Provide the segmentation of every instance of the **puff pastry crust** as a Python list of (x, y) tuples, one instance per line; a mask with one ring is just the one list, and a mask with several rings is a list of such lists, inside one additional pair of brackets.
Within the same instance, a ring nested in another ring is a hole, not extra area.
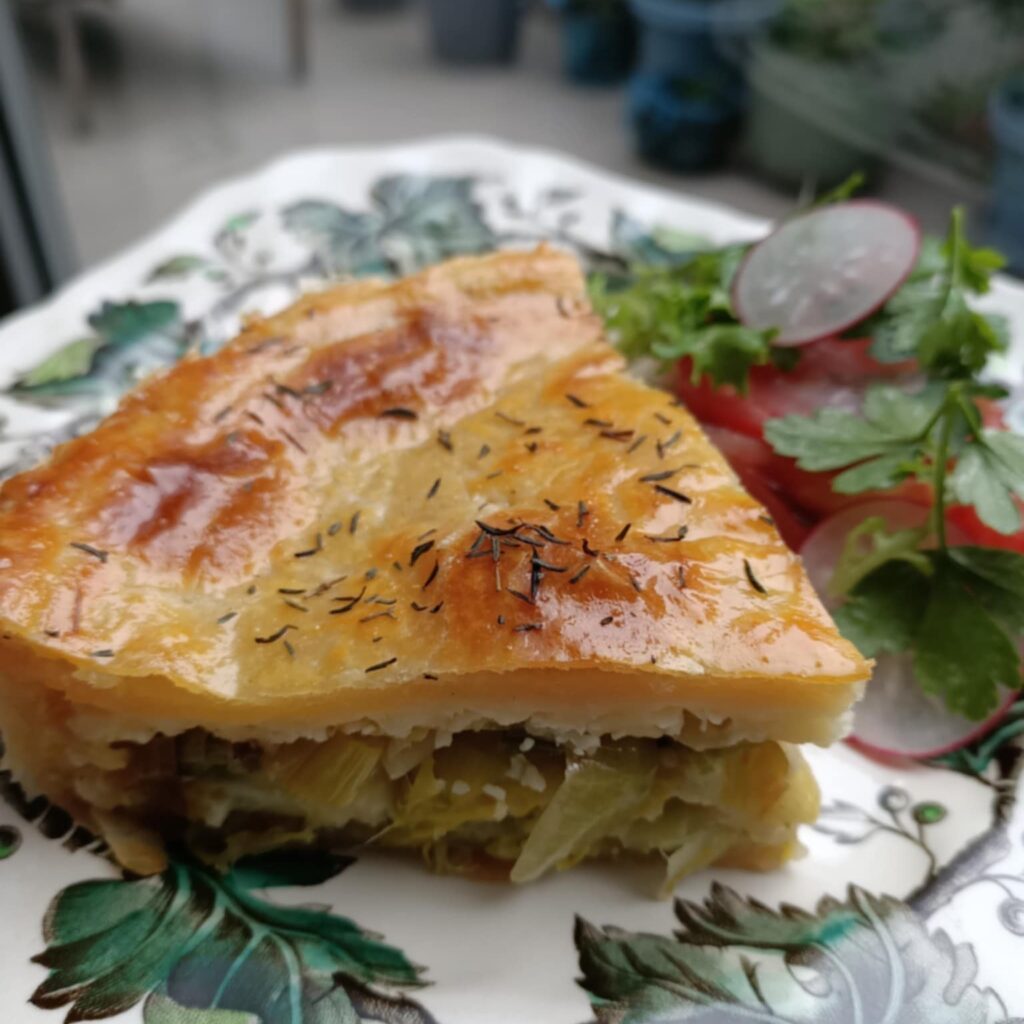
[(687, 412), (669, 395), (630, 378), (587, 305), (584, 281), (572, 256), (543, 248), (456, 260), (396, 283), (357, 282), (306, 297), (278, 316), (254, 320), (215, 356), (190, 358), (139, 386), (95, 431), (61, 446), (46, 464), (7, 481), (0, 490), (0, 667), (9, 690), (49, 686), (71, 702), (142, 720), (198, 723), (213, 731), (374, 722), (385, 732), (471, 714), (494, 723), (536, 717), (585, 733), (610, 720), (642, 734), (658, 733), (665, 713), (684, 709), (711, 723), (748, 716), (773, 738), (821, 740), (856, 697), (870, 667), (837, 632), (791, 551)]

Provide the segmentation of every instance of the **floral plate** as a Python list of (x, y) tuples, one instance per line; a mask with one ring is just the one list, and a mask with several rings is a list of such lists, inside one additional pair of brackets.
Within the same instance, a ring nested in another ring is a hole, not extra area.
[[(520, 889), (431, 876), (412, 860), (372, 854), (354, 861), (317, 855), (251, 858), (223, 877), (182, 861), (157, 878), (121, 877), (94, 837), (0, 772), (0, 1019), (4, 1024), (109, 1018), (147, 1024), (581, 1024), (750, 1024), (995, 1024), (1024, 1018), (1024, 816), (1015, 791), (1024, 760), (1023, 700), (992, 734), (938, 763), (885, 768), (844, 747), (808, 752), (825, 794), (821, 819), (804, 834), (808, 857), (767, 876), (722, 870), (687, 879), (673, 904), (652, 899), (654, 871), (635, 866), (586, 866)], [(670, 261), (694, 245), (694, 235), (721, 242), (758, 236), (766, 224), (712, 205), (614, 179), (563, 158), (459, 138), (397, 147), (304, 152), (206, 194), (166, 228), (0, 329), (0, 466), (9, 474), (39, 459), (55, 443), (91, 427), (142, 376), (194, 348), (210, 352), (234, 333), (242, 313), (279, 309), (304, 288), (338, 275), (402, 274), (451, 255), (548, 239), (576, 250), (589, 268), (616, 268), (628, 260)], [(1019, 386), (1024, 355), (1024, 289), (1000, 282), (990, 302), (1016, 322), (1017, 348), (992, 371)], [(1019, 391), (1010, 417), (1024, 427), (1024, 393)]]

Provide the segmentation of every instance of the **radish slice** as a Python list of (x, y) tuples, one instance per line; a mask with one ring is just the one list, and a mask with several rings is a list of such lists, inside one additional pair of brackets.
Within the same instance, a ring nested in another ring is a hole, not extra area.
[[(916, 528), (925, 525), (930, 512), (930, 506), (906, 500), (884, 498), (868, 500), (848, 506), (823, 521), (814, 529), (801, 548), (800, 553), (808, 577), (827, 607), (834, 609), (840, 602), (829, 595), (829, 584), (849, 533), (869, 517), (880, 517), (885, 523), (888, 531)], [(948, 528), (948, 541), (953, 544), (969, 543), (967, 535), (951, 524)]]
[(921, 245), (921, 229), (912, 217), (895, 207), (875, 201), (855, 200), (813, 210), (787, 221), (749, 251), (736, 274), (732, 288), (732, 303), (740, 322), (760, 330), (778, 328), (775, 345), (795, 346), (843, 332), (880, 308), (903, 283), (916, 264)]
[[(1000, 691), (998, 708), (984, 721), (970, 720), (949, 711), (941, 700), (925, 693), (915, 679), (910, 654), (880, 655), (863, 699), (855, 708), (851, 744), (869, 754), (885, 759), (897, 757), (922, 759), (939, 756), (966, 745), (987, 732), (1001, 720), (1015, 701), (1016, 690)], [(924, 525), (930, 511), (927, 506), (899, 500), (874, 500), (846, 508), (817, 526), (804, 544), (801, 554), (808, 576), (826, 605), (832, 608), (843, 602), (828, 595), (828, 585), (849, 531), (871, 516), (882, 517), (890, 531)], [(970, 543), (969, 536), (951, 524), (947, 527), (949, 543), (954, 544)]]
[(849, 738), (850, 744), (868, 754), (883, 759), (898, 757), (917, 759), (934, 758), (966, 746), (995, 728), (1006, 715), (1018, 697), (1017, 691), (1002, 689), (999, 694), (999, 706), (983, 721), (966, 719), (949, 711), (941, 700), (923, 692), (914, 675), (911, 656), (905, 654), (880, 656), (864, 697), (855, 708), (853, 733)]

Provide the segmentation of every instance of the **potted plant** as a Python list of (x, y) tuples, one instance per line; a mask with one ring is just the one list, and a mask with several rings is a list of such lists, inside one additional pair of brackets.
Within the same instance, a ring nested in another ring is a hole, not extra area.
[(709, 169), (723, 160), (737, 128), (743, 107), (746, 45), (778, 9), (779, 0), (629, 0), (639, 31), (638, 70), (630, 86), (629, 112), (639, 154), (646, 159), (673, 170), (692, 171)]
[(719, 82), (730, 78), (735, 82), (741, 81), (743, 73), (742, 45), (764, 26), (778, 9), (780, 0), (629, 0), (639, 27), (639, 68), (643, 73), (663, 75), (690, 82)]
[(905, 136), (909, 147), (951, 170), (955, 170), (974, 180), (986, 178), (991, 164), (992, 142), (988, 118), (989, 99), (1000, 78), (987, 73), (973, 76), (961, 73), (941, 78), (929, 86), (912, 106), (912, 115)]
[(632, 66), (635, 48), (635, 33), (633, 20), (626, 0), (549, 0), (550, 6), (561, 14), (563, 63), (567, 77), (581, 84), (602, 85), (617, 83), (627, 76)]
[(882, 68), (881, 0), (787, 0), (766, 36), (754, 45), (749, 69), (750, 101), (745, 150), (752, 163), (766, 175), (788, 185), (811, 184), (818, 188), (836, 184), (858, 170), (869, 170), (895, 139), (902, 119), (898, 103), (888, 94)]
[(880, 0), (877, 16), (878, 37), (886, 47), (904, 51), (915, 48), (920, 48), (940, 35), (946, 28), (958, 0)]
[(521, 0), (426, 0), (431, 38), (435, 55), (442, 61), (463, 64), (490, 64), (510, 62), (515, 56), (521, 10)]
[(991, 16), (998, 26), (1009, 32), (1024, 30), (1024, 7), (1019, 0), (986, 0), (986, 5)]

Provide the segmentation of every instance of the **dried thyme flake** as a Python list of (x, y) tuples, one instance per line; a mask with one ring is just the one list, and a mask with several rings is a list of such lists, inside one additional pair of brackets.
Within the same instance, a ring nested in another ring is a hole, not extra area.
[(767, 588), (758, 580), (748, 560), (744, 557), (743, 561), (744, 571), (747, 578), (754, 590), (761, 594), (768, 594)]
[(85, 542), (71, 542), (69, 546), (86, 553), (104, 563), (108, 562), (109, 552), (95, 547)]

